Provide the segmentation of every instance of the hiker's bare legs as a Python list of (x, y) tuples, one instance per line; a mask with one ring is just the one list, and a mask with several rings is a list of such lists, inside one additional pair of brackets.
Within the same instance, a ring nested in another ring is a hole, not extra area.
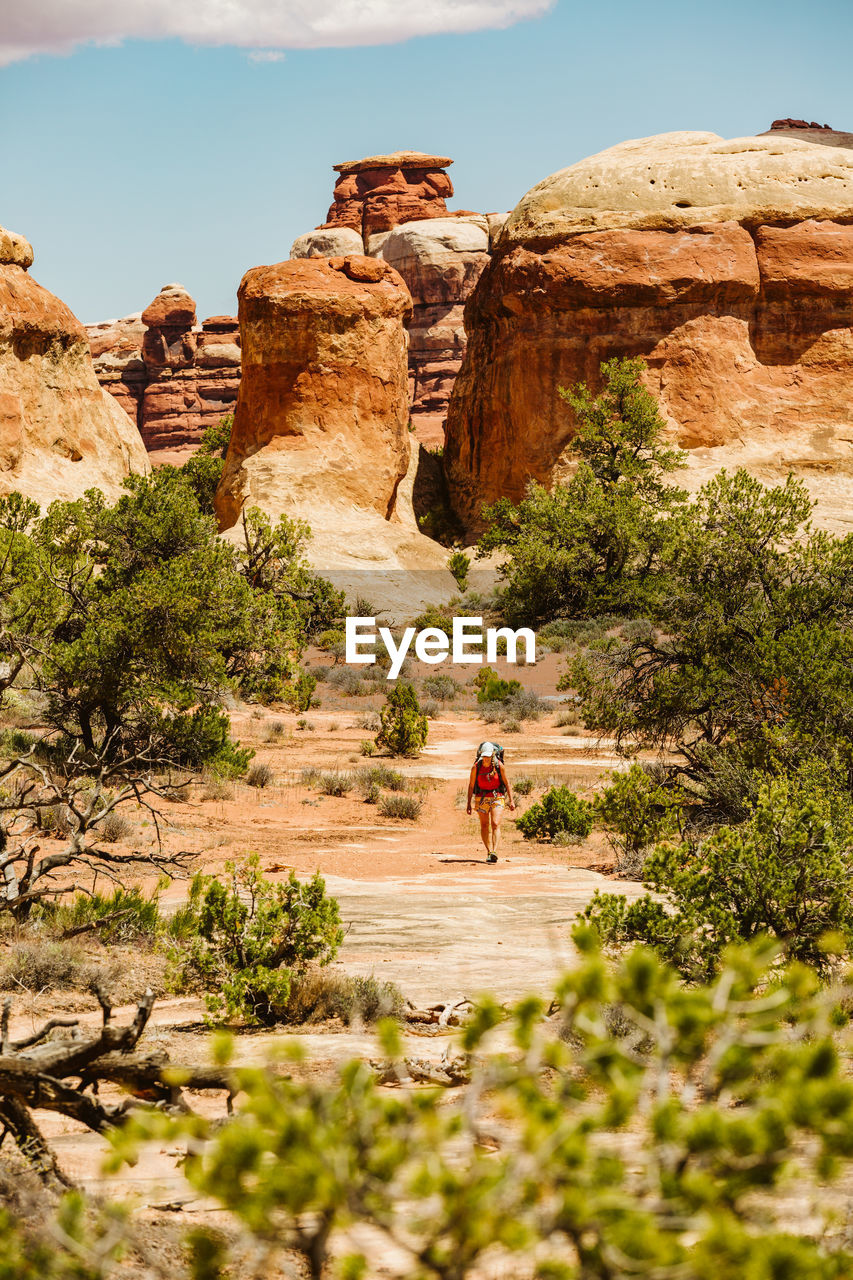
[(480, 824), (480, 832), (482, 841), (486, 850), (487, 854), (491, 851), (490, 838), (490, 815), (488, 811), (483, 812), (479, 810), (477, 811)]
[(491, 852), (496, 854), (500, 841), (500, 824), (503, 812), (502, 806), (495, 806), (491, 811)]

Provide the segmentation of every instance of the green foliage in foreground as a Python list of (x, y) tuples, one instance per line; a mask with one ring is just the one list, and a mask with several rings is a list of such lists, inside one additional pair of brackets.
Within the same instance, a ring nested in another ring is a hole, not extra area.
[(258, 856), (254, 853), (241, 865), (226, 863), (227, 884), (198, 872), (192, 883), (189, 902), (180, 914), (180, 940), (172, 951), (172, 985), (203, 990), (211, 1022), (241, 1018), (251, 1024), (272, 1025), (288, 1019), (288, 1005), (293, 975), (304, 973), (310, 964), (326, 965), (333, 959), (343, 939), (337, 901), (326, 896), (324, 879), (316, 873), (309, 882), (300, 882), (292, 872), (285, 883), (273, 883), (261, 875)]
[(665, 587), (666, 548), (672, 535), (669, 518), (683, 507), (687, 494), (666, 482), (666, 476), (682, 464), (684, 455), (663, 443), (664, 422), (654, 398), (640, 383), (645, 366), (640, 359), (611, 359), (600, 366), (604, 389), (593, 397), (584, 384), (560, 393), (571, 404), (577, 427), (568, 448), (578, 460), (577, 472), (566, 482), (550, 490), (532, 482), (523, 501), (516, 506), (504, 498), (482, 511), (488, 527), (478, 543), (478, 557), (502, 551), (507, 557), (499, 571), (506, 585), (500, 594), (500, 608), (509, 622), (536, 624), (559, 618), (590, 617), (616, 609), (630, 616), (645, 612)]
[[(230, 1122), (147, 1113), (113, 1136), (115, 1165), (135, 1156), (140, 1139), (173, 1145), (182, 1134), (191, 1138), (184, 1173), (199, 1194), (216, 1198), (269, 1252), (268, 1265), (284, 1266), (283, 1250), (295, 1250), (311, 1277), (376, 1274), (380, 1255), (384, 1274), (458, 1280), (478, 1274), (534, 1275), (546, 1280), (840, 1280), (853, 1269), (842, 1194), (833, 1220), (833, 1183), (853, 1174), (853, 1083), (844, 1075), (836, 1037), (839, 1001), (850, 1000), (850, 989), (822, 990), (813, 972), (797, 965), (771, 977), (774, 953), (759, 944), (731, 952), (717, 981), (688, 989), (648, 950), (634, 949), (613, 969), (600, 957), (590, 929), (575, 936), (584, 958), (561, 982), (552, 1001), (529, 997), (514, 1007), (497, 1047), (490, 1032), (507, 1014), (493, 1004), (482, 1004), (460, 1039), (473, 1081), (456, 1095), (410, 1088), (384, 1089), (366, 1063), (350, 1062), (334, 1082), (258, 1069), (235, 1070), (245, 1100)], [(340, 1257), (353, 1225), (371, 1228), (359, 1234), (370, 1257)], [(400, 1051), (394, 1030), (384, 1027), (385, 1050), (393, 1060)]]
[(395, 756), (415, 757), (420, 753), (428, 738), (428, 721), (422, 710), (413, 684), (399, 681), (386, 696), (386, 703), (380, 710), (380, 728), (375, 739), (375, 746)]
[(589, 835), (593, 825), (594, 809), (591, 803), (576, 795), (568, 786), (552, 787), (515, 822), (525, 839), (548, 839), (562, 833), (583, 838)]
[(751, 814), (742, 825), (721, 827), (700, 844), (661, 844), (644, 863), (643, 882), (659, 896), (647, 895), (629, 904), (623, 895), (597, 894), (585, 914), (608, 942), (624, 945), (637, 940), (648, 942), (687, 977), (708, 978), (718, 969), (728, 944), (766, 934), (780, 941), (788, 955), (821, 971), (828, 965), (824, 937), (832, 934), (843, 949), (853, 944), (853, 819), (849, 802), (831, 789), (822, 789), (812, 773), (800, 777), (776, 779), (762, 786)]

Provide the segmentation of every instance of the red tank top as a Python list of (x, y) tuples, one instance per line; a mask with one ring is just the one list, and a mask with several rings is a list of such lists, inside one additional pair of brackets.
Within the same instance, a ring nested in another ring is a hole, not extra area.
[(476, 781), (477, 788), (481, 791), (496, 791), (501, 787), (501, 782), (499, 770), (493, 766), (488, 770), (478, 766), (477, 770)]

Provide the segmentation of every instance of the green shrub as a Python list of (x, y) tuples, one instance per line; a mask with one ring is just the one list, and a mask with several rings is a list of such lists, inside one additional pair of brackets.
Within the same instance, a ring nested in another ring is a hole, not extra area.
[(370, 804), (378, 804), (381, 797), (381, 790), (378, 783), (372, 781), (364, 791), (364, 802)]
[(66, 932), (88, 925), (97, 925), (93, 932), (104, 943), (128, 943), (142, 940), (154, 942), (164, 925), (159, 903), (160, 892), (168, 881), (164, 879), (147, 898), (139, 887), (116, 887), (111, 894), (91, 893), (77, 893), (71, 901), (54, 904), (43, 904), (41, 909), (45, 920), (54, 929)]
[(376, 751), (376, 743), (371, 739), (367, 739), (360, 742), (359, 750), (361, 755), (365, 757), (370, 757), (374, 755)]
[(202, 989), (212, 1022), (239, 1016), (251, 1024), (273, 1025), (286, 1019), (292, 975), (306, 970), (310, 963), (327, 964), (335, 955), (343, 939), (337, 901), (326, 896), (324, 880), (316, 873), (309, 882), (300, 882), (292, 872), (285, 883), (273, 883), (261, 875), (258, 856), (253, 854), (240, 866), (226, 863), (227, 884), (199, 872), (194, 878), (183, 926), (187, 931), (191, 918), (196, 931), (172, 950), (171, 980), (176, 989)]
[(655, 782), (648, 769), (635, 762), (627, 772), (613, 772), (611, 782), (594, 800), (597, 819), (605, 829), (611, 833), (610, 838), (617, 855), (617, 870), (637, 875), (642, 869), (644, 851), (653, 843), (673, 834), (678, 828), (683, 802), (679, 795)]
[(629, 905), (622, 895), (597, 895), (585, 913), (607, 940), (621, 945), (638, 939), (650, 944), (688, 977), (703, 978), (716, 973), (727, 945), (766, 934), (782, 943), (790, 956), (821, 971), (829, 963), (822, 939), (834, 933), (848, 948), (853, 940), (853, 823), (848, 800), (825, 790), (811, 775), (774, 779), (762, 787), (750, 817), (739, 827), (723, 826), (700, 844), (662, 844), (646, 859), (642, 881), (662, 899), (648, 895)]
[(426, 742), (428, 735), (428, 721), (421, 709), (414, 687), (410, 683), (399, 682), (387, 695), (385, 704), (380, 710), (380, 729), (375, 740), (377, 747), (395, 755), (413, 757), (419, 754)]
[(490, 666), (485, 666), (478, 673), (472, 684), (478, 689), (477, 698), (479, 703), (505, 702), (513, 695), (521, 691), (522, 687), (520, 681), (514, 679), (508, 681), (503, 679)]
[(417, 820), (421, 813), (423, 802), (419, 796), (401, 794), (394, 794), (381, 797), (378, 803), (378, 809), (380, 816), (397, 819)]
[(519, 818), (516, 825), (526, 839), (542, 840), (552, 838), (560, 831), (574, 836), (587, 837), (592, 829), (594, 809), (589, 802), (579, 797), (566, 786), (557, 786), (548, 791)]
[(528, 776), (521, 776), (514, 781), (513, 788), (514, 794), (521, 796), (526, 796), (530, 794), (534, 788), (535, 784), (534, 779)]
[(458, 550), (450, 556), (448, 563), (448, 568), (456, 581), (460, 591), (464, 592), (467, 587), (469, 570), (471, 562), (470, 557), (461, 551)]

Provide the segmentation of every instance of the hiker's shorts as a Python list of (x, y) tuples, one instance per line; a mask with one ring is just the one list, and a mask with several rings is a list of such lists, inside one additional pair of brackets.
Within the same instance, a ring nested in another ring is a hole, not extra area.
[(483, 794), (474, 797), (474, 808), (477, 812), (484, 813), (490, 813), (496, 809), (503, 809), (505, 806), (505, 801), (503, 796), (499, 794)]

